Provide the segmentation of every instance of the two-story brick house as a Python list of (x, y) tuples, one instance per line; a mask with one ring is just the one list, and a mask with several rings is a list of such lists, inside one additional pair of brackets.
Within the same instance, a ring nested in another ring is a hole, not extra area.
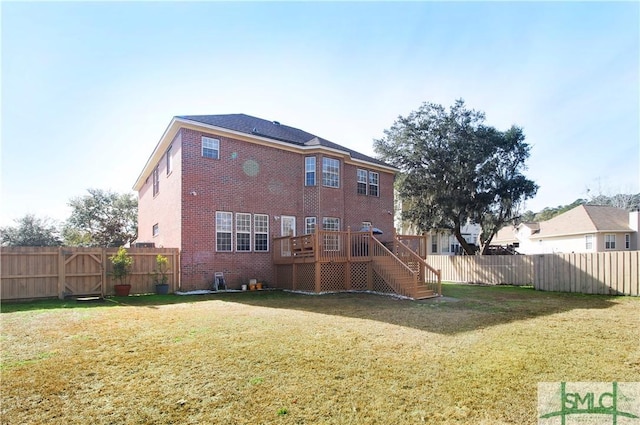
[(396, 170), (385, 163), (296, 128), (242, 114), (231, 115), (179, 116), (173, 118), (148, 160), (134, 186), (139, 195), (138, 242), (153, 242), (156, 246), (177, 247), (181, 250), (181, 284), (183, 290), (208, 288), (215, 272), (224, 272), (228, 287), (237, 287), (250, 278), (256, 278), (277, 285), (272, 258), (272, 238), (277, 236), (309, 234), (317, 230), (358, 230), (365, 224), (370, 224), (383, 231), (379, 239), (393, 238), (393, 183)]

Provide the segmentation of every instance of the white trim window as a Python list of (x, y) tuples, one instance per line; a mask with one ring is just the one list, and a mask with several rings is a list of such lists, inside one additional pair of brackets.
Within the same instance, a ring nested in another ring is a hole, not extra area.
[(251, 251), (251, 214), (247, 213), (236, 213), (236, 251), (241, 252), (247, 252)]
[(216, 251), (221, 252), (228, 252), (232, 251), (232, 231), (233, 227), (232, 223), (233, 219), (233, 214), (230, 212), (217, 211), (216, 214)]
[(269, 224), (269, 216), (264, 214), (254, 214), (254, 251), (259, 252), (268, 252), (269, 248), (268, 240)]
[(158, 165), (154, 168), (153, 173), (153, 179), (152, 177), (153, 183), (153, 196), (156, 196), (159, 192), (159, 165)]
[(616, 248), (616, 239), (615, 234), (606, 234), (605, 237), (605, 250), (615, 250)]
[(338, 159), (323, 157), (323, 163), (322, 172), (323, 186), (330, 187), (338, 188), (340, 179), (339, 175), (340, 167), (340, 162)]
[(316, 186), (316, 157), (312, 156), (310, 157), (305, 157), (305, 186)]
[[(324, 234), (324, 249), (327, 251), (340, 251), (340, 235), (332, 235)], [(336, 232), (340, 231), (340, 219), (333, 217), (323, 217), (323, 230), (328, 231), (332, 231)]]
[(317, 218), (315, 217), (305, 217), (305, 234), (311, 234), (315, 233), (317, 224)]
[(590, 250), (594, 249), (593, 248), (593, 235), (585, 235), (585, 249)]
[(171, 151), (172, 151), (172, 146), (169, 146), (169, 147), (166, 152), (166, 174), (169, 175), (172, 171), (172, 167), (173, 163)]
[(201, 140), (202, 146), (202, 157), (214, 159), (220, 159), (220, 140), (218, 139), (202, 136)]
[(152, 235), (153, 237), (157, 237), (159, 234), (159, 224), (157, 223), (152, 226)]
[(371, 171), (369, 171), (369, 180), (368, 195), (378, 197), (379, 195), (379, 173)]
[(362, 169), (357, 169), (357, 194), (362, 195), (366, 195), (367, 193), (367, 171)]

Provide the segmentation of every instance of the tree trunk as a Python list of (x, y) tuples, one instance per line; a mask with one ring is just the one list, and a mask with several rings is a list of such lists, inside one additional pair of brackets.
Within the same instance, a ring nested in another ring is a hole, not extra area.
[(463, 237), (461, 233), (461, 229), (460, 225), (456, 223), (455, 229), (454, 230), (454, 234), (456, 238), (467, 255), (474, 255), (473, 249), (471, 248), (467, 242)]

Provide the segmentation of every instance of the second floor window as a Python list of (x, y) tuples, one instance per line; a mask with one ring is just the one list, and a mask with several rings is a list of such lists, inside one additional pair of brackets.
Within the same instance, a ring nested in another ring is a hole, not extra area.
[(357, 194), (362, 195), (379, 196), (379, 173), (365, 170), (361, 169), (357, 169)]
[(153, 195), (156, 196), (159, 192), (159, 165), (158, 167), (157, 165), (153, 171)]
[(202, 156), (208, 158), (215, 159), (219, 159), (220, 155), (220, 140), (204, 136), (202, 138)]
[(339, 188), (339, 176), (340, 164), (339, 160), (331, 158), (323, 158), (322, 177), (323, 182), (323, 186)]
[(367, 170), (357, 169), (357, 194), (366, 195), (367, 193)]
[(614, 234), (608, 234), (606, 235), (605, 236), (605, 249), (608, 250), (612, 250), (616, 249), (616, 245), (615, 236)]
[(369, 171), (369, 190), (368, 194), (372, 196), (379, 196), (379, 174), (376, 172)]
[(154, 237), (159, 235), (159, 227), (158, 223), (157, 223), (152, 226), (152, 234)]
[(305, 157), (305, 186), (316, 186), (316, 157)]
[(171, 146), (167, 149), (166, 154), (166, 174), (168, 175), (171, 173), (172, 169), (172, 156), (171, 154), (172, 146)]

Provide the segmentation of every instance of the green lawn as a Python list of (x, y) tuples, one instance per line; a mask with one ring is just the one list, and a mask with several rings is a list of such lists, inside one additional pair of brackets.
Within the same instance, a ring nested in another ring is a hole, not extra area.
[(56, 300), (2, 305), (1, 323), (2, 423), (187, 424), (412, 424), (416, 423), (537, 424), (536, 400), (537, 382), (576, 381), (640, 381), (640, 298), (541, 293), (528, 288), (471, 286), (446, 284), (442, 300), (410, 301), (368, 294), (346, 294), (311, 296), (272, 291), (193, 296), (146, 296), (111, 299), (95, 305)]

